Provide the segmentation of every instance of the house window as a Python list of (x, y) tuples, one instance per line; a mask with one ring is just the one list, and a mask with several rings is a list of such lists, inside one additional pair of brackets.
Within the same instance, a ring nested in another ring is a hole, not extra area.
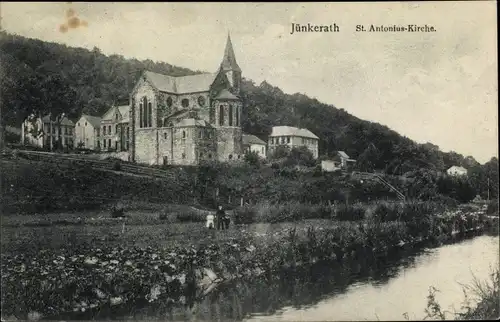
[(103, 126), (103, 130), (102, 128), (103, 132), (103, 135), (106, 135), (106, 126)]
[(112, 133), (111, 129), (111, 125), (109, 125), (108, 128), (108, 134), (111, 135)]
[(167, 139), (167, 132), (165, 132), (164, 135), (164, 139)]
[(119, 119), (119, 117), (118, 112), (115, 116), (115, 120), (118, 121)]
[(240, 124), (239, 115), (239, 110), (237, 106), (233, 107), (235, 108), (235, 111), (234, 111), (236, 119), (235, 126), (239, 126), (240, 125), (239, 122)]
[(200, 152), (199, 154), (199, 158), (202, 159), (204, 155), (203, 156), (203, 152)]
[(182, 153), (182, 159), (185, 159), (186, 157), (185, 153)]
[(198, 103), (200, 107), (206, 106), (205, 105), (205, 98), (203, 96), (199, 96), (198, 99)]
[(219, 125), (224, 125), (224, 107), (225, 106), (221, 105), (219, 107)]
[(199, 140), (200, 139), (202, 139), (203, 135), (203, 129), (200, 129), (198, 133)]
[(103, 140), (103, 146), (105, 149), (107, 145), (106, 144), (106, 140)]
[(85, 126), (87, 126), (87, 122), (85, 122)]
[(237, 159), (240, 159), (240, 155), (237, 155)]
[(290, 143), (290, 137), (289, 136), (285, 139), (287, 139), (287, 143)]
[(168, 126), (168, 122), (167, 119), (164, 119), (163, 124), (164, 127), (167, 127)]
[(229, 158), (230, 161), (233, 157), (231, 153), (228, 158)]
[(212, 154), (208, 154), (208, 158), (211, 159), (212, 158)]
[(119, 131), (119, 125), (115, 125), (115, 133), (118, 133)]
[(111, 139), (108, 139), (108, 147), (111, 148)]
[(186, 138), (186, 132), (184, 131), (182, 131), (182, 137), (183, 139)]
[(228, 119), (230, 120), (228, 120), (229, 126), (232, 126), (233, 124), (233, 107), (231, 104), (229, 107), (229, 115)]
[(284, 144), (285, 142), (285, 137), (281, 137), (281, 143)]
[(181, 103), (182, 107), (186, 108), (189, 107), (189, 99), (185, 98), (186, 99), (182, 99)]

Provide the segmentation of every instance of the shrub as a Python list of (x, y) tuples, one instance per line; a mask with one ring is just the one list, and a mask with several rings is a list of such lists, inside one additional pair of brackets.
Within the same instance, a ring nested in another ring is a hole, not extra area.
[(337, 220), (344, 221), (357, 221), (362, 220), (365, 218), (365, 214), (366, 210), (364, 206), (360, 204), (356, 204), (354, 205), (343, 205), (337, 206), (335, 217)]

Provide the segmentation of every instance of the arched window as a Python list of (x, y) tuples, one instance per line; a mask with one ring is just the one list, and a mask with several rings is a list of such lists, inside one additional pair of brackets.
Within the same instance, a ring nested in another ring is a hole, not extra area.
[(229, 158), (230, 161), (233, 157), (231, 153), (228, 158)]
[(147, 114), (148, 108), (148, 101), (146, 97), (143, 97), (143, 120), (141, 124), (141, 126), (142, 128), (147, 127), (148, 119), (148, 112)]
[(219, 107), (219, 125), (222, 126), (224, 125), (224, 107), (225, 106), (221, 105)]
[(165, 132), (164, 135), (164, 139), (167, 139), (167, 132)]
[(152, 127), (152, 104), (150, 101), (148, 104), (148, 117), (147, 121), (148, 119), (147, 127)]
[(182, 107), (187, 108), (189, 105), (189, 99), (185, 98), (186, 99), (182, 99), (181, 103)]
[(184, 131), (182, 131), (182, 138), (186, 138), (186, 132)]
[(139, 105), (140, 118), (139, 119), (139, 128), (142, 128), (143, 126), (143, 121), (144, 117), (143, 112), (143, 104), (142, 101)]
[(229, 126), (233, 126), (233, 107), (231, 104), (229, 107), (229, 113), (228, 120)]
[(208, 154), (208, 158), (211, 159), (212, 158), (212, 154)]
[(234, 105), (235, 111), (234, 111), (236, 119), (235, 126), (239, 126), (240, 125), (239, 122), (240, 122), (239, 117), (239, 110), (237, 104), (235, 107)]

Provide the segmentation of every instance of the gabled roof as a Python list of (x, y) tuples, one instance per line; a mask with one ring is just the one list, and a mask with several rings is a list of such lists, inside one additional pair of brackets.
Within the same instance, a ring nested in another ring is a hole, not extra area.
[(83, 115), (80, 117), (85, 118), (94, 128), (98, 127), (96, 128), (100, 127), (101, 117), (98, 117), (85, 114), (81, 114)]
[[(65, 116), (63, 116), (60, 122), (61, 125), (74, 126), (74, 123)], [(43, 117), (42, 116), (42, 121), (45, 122), (50, 122), (50, 117), (51, 116), (47, 115)]]
[(242, 136), (242, 140), (244, 145), (256, 144), (261, 145), (266, 145), (266, 143), (265, 142), (254, 135), (248, 134), (243, 134)]
[(216, 99), (219, 100), (239, 100), (239, 98), (232, 94), (229, 90), (225, 89), (224, 89), (217, 95)]
[(112, 106), (112, 107), (108, 109), (102, 117), (102, 121), (114, 120), (115, 118), (116, 111), (116, 107), (114, 106)]
[(299, 128), (288, 126), (275, 126), (272, 128), (272, 132), (270, 136), (270, 137), (281, 136), (295, 136), (309, 138), (315, 139), (319, 139), (317, 136), (307, 129)]
[(121, 115), (122, 119), (120, 122), (121, 123), (128, 123), (130, 120), (129, 114), (130, 110), (130, 106), (128, 105), (124, 105), (122, 106), (118, 106), (117, 108), (119, 111)]
[(349, 159), (349, 156), (343, 151), (338, 151), (338, 155), (342, 158), (347, 159)]
[(160, 91), (178, 94), (201, 92), (208, 91), (218, 75), (217, 73), (206, 73), (194, 75), (176, 77), (152, 72), (150, 71), (145, 71), (145, 76), (152, 84), (155, 87)]
[(224, 53), (224, 55), (220, 68), (223, 71), (229, 71), (231, 70), (241, 72), (241, 70), (236, 61), (236, 60), (231, 40), (229, 33), (228, 32), (228, 36)]

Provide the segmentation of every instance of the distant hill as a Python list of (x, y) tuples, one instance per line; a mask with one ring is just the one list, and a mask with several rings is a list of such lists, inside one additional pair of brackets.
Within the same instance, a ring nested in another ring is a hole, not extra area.
[[(0, 32), (0, 53), (1, 65), (0, 75), (4, 124), (18, 126), (34, 106), (44, 109), (62, 109), (74, 118), (83, 113), (101, 115), (112, 104), (128, 103), (128, 95), (142, 71), (147, 70), (176, 76), (200, 73), (166, 63), (147, 60), (127, 59), (119, 55), (106, 56), (97, 48), (90, 50), (37, 40)], [(288, 125), (308, 128), (320, 137), (320, 155), (326, 157), (340, 150), (357, 160), (356, 167), (364, 171), (382, 170), (390, 174), (402, 175), (422, 168), (441, 173), (453, 165), (460, 165), (469, 169), (480, 166), (476, 160), (453, 152), (445, 153), (432, 143), (418, 144), (383, 125), (359, 119), (343, 110), (298, 93), (291, 95), (283, 93), (280, 89), (264, 82), (257, 86), (250, 80), (243, 80), (244, 117), (242, 124), (245, 132), (254, 134), (265, 140), (273, 125)], [(495, 157), (491, 162), (499, 164)]]

